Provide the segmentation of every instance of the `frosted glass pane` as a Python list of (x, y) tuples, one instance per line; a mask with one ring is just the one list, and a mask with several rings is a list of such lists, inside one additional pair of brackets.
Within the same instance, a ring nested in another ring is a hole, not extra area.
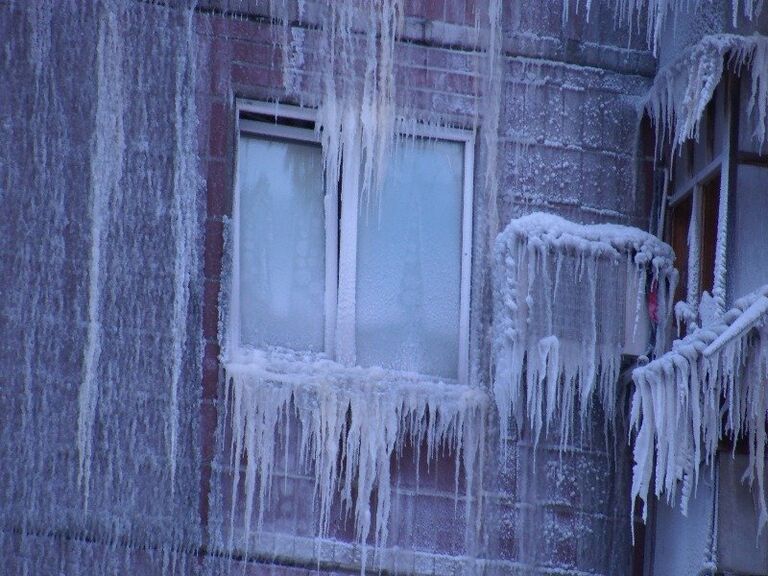
[(732, 197), (733, 205), (729, 219), (730, 236), (728, 249), (730, 254), (728, 260), (728, 285), (729, 299), (732, 303), (736, 299), (768, 283), (768, 227), (765, 216), (768, 212), (768, 170), (762, 167), (739, 165), (737, 176), (737, 189)]
[(389, 163), (383, 189), (371, 208), (361, 210), (359, 225), (357, 276), (357, 360), (360, 365), (376, 365), (440, 376), (456, 378), (458, 365), (461, 258), (463, 143), (412, 139), (398, 145)]
[(241, 342), (256, 346), (273, 345), (302, 350), (322, 351), (324, 341), (325, 248), (323, 177), (321, 151), (318, 146), (299, 142), (242, 137), (240, 141), (238, 165), (240, 200), (240, 298)]

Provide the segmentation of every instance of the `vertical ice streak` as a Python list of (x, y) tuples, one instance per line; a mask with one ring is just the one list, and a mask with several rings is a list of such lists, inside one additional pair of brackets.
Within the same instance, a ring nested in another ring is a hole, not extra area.
[(194, 79), (195, 51), (193, 21), (193, 10), (189, 9), (184, 16), (183, 40), (176, 49), (174, 134), (175, 140), (173, 185), (172, 218), (173, 235), (175, 239), (173, 315), (171, 321), (172, 343), (169, 412), (166, 432), (168, 439), (168, 453), (171, 475), (171, 493), (175, 484), (179, 418), (178, 391), (182, 374), (187, 330), (188, 307), (190, 294), (190, 276), (197, 257), (196, 236), (197, 218), (196, 193), (199, 186), (194, 150), (196, 146), (196, 115), (193, 83)]
[(84, 489), (86, 508), (89, 499), (91, 462), (93, 447), (93, 431), (99, 387), (99, 362), (101, 354), (101, 316), (103, 276), (103, 245), (106, 241), (110, 220), (110, 199), (114, 190), (120, 185), (124, 149), (122, 76), (121, 78), (122, 58), (121, 38), (114, 7), (106, 3), (100, 16), (96, 66), (97, 98), (91, 157), (91, 245), (88, 268), (88, 321), (83, 374), (79, 392), (78, 439), (79, 466), (78, 481)]

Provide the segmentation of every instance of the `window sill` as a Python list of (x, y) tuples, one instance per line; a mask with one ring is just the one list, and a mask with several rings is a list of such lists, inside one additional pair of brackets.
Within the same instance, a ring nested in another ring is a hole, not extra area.
[(243, 347), (221, 361), (229, 378), (234, 376), (247, 377), (276, 385), (284, 384), (308, 389), (337, 388), (348, 394), (356, 389), (362, 393), (375, 392), (396, 392), (406, 395), (414, 394), (435, 397), (441, 396), (452, 399), (465, 398), (468, 402), (483, 403), (487, 396), (480, 388), (458, 383), (457, 379), (448, 379), (411, 372), (374, 367), (346, 366), (329, 359), (322, 354), (274, 348), (264, 350)]

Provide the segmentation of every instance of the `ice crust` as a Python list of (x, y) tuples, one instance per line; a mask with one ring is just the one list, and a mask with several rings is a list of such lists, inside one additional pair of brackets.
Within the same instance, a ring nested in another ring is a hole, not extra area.
[(617, 384), (625, 335), (627, 283), (635, 282), (638, 287), (634, 321), (645, 312), (646, 287), (654, 286), (658, 296), (658, 322), (656, 329), (655, 352), (663, 353), (671, 315), (671, 300), (677, 281), (671, 248), (655, 237), (638, 229), (612, 224), (580, 225), (550, 214), (536, 213), (512, 221), (499, 236), (495, 248), (494, 289), (494, 378), (493, 389), (502, 434), (507, 433), (512, 417), (519, 426), (528, 423), (535, 442), (555, 424), (560, 442), (565, 446), (573, 431), (573, 414), (579, 412), (581, 427), (587, 425), (594, 394), (598, 397), (608, 422), (612, 422), (617, 414)]
[[(225, 363), (226, 386), (232, 431), (231, 447), (220, 446), (220, 450), (231, 454), (231, 465), (237, 467), (243, 455), (248, 454), (242, 487), (239, 474), (234, 474), (229, 549), (233, 549), (234, 535), (240, 527), (248, 537), (253, 529), (258, 539), (275, 475), (275, 459), (283, 457), (288, 447), (279, 445), (280, 431), (287, 428), (290, 417), (298, 421), (300, 460), (314, 479), (316, 509), (316, 533), (319, 539), (328, 535), (332, 503), (340, 498), (344, 510), (353, 516), (356, 540), (362, 547), (362, 571), (366, 566), (368, 545), (372, 542), (374, 553), (387, 544), (392, 493), (392, 462), (406, 444), (417, 448), (426, 447), (428, 462), (447, 452), (454, 458), (456, 494), (458, 498), (460, 470), (463, 470), (466, 502), (466, 538), (470, 541), (477, 536), (487, 415), (487, 395), (478, 388), (426, 380), (417, 374), (396, 373), (378, 368), (349, 368), (328, 360), (303, 358), (295, 353), (251, 351), (240, 353)], [(245, 523), (242, 527), (234, 525), (235, 507), (242, 492), (245, 505)]]
[(733, 307), (722, 315), (719, 322), (697, 329), (681, 340), (676, 340), (670, 351), (647, 365), (634, 370), (632, 376), (635, 385), (630, 418), (631, 428), (635, 436), (632, 493), (633, 510), (638, 498), (644, 503), (643, 517), (647, 517), (647, 506), (651, 492), (657, 497), (664, 496), (672, 504), (680, 490), (680, 507), (685, 513), (690, 496), (695, 489), (704, 464), (711, 464), (722, 440), (727, 437), (735, 445), (739, 438), (746, 438), (749, 450), (749, 464), (745, 478), (752, 485), (756, 480), (760, 530), (768, 523), (765, 487), (766, 413), (767, 407), (766, 380), (768, 376), (768, 285), (735, 302)]

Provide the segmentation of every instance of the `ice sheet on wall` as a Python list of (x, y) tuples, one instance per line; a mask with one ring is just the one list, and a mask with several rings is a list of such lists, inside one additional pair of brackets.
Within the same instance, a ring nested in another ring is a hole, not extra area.
[[(157, 550), (153, 557), (169, 559), (178, 551), (200, 545), (197, 426), (202, 352), (199, 307), (191, 304), (201, 299), (200, 220), (202, 184), (197, 165), (199, 139), (195, 99), (197, 43), (191, 3), (181, 2), (173, 9), (148, 3), (107, 0), (65, 3), (37, 1), (0, 3), (0, 33), (4, 46), (0, 69), (6, 89), (0, 100), (0, 195), (5, 211), (0, 223), (2, 286), (0, 318), (2, 381), (0, 396), (0, 462), (3, 468), (0, 539), (19, 536), (18, 572), (43, 573), (52, 559), (25, 551), (34, 534), (49, 534), (62, 541), (57, 562), (70, 573), (97, 569), (86, 561), (118, 542), (127, 544), (125, 554), (110, 560), (110, 574), (140, 546)], [(76, 539), (92, 543), (77, 550)]]
[(654, 300), (655, 348), (643, 351), (663, 353), (671, 315), (671, 300), (677, 281), (671, 248), (653, 236), (638, 229), (616, 225), (580, 225), (549, 214), (536, 213), (512, 221), (499, 236), (495, 248), (494, 279), (494, 376), (493, 391), (500, 418), (501, 431), (506, 434), (512, 416), (518, 425), (528, 424), (537, 443), (542, 432), (556, 431), (561, 443), (566, 444), (573, 431), (573, 414), (579, 412), (581, 426), (587, 425), (594, 395), (598, 399), (609, 423), (617, 415), (617, 384), (622, 354), (627, 338), (632, 338), (649, 315), (646, 297)]

